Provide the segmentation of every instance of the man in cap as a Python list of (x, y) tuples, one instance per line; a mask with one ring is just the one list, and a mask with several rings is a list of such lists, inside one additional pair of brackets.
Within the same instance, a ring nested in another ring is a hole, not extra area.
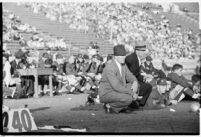
[(118, 45), (113, 48), (114, 52), (114, 59), (111, 60), (106, 66), (103, 71), (102, 78), (100, 82), (99, 89), (100, 102), (105, 103), (104, 107), (106, 111), (107, 112), (114, 113), (118, 113), (123, 111), (125, 112), (129, 112), (126, 110), (129, 110), (129, 106), (132, 102), (132, 101), (136, 99), (137, 92), (138, 88), (138, 82), (136, 78), (129, 70), (125, 64), (124, 66), (125, 61), (126, 53), (124, 46), (125, 45)]
[(151, 61), (152, 61), (152, 59), (150, 55), (149, 54), (146, 58), (145, 62), (141, 64), (141, 69), (142, 73), (140, 74), (144, 77), (144, 81), (146, 82), (149, 82), (153, 80), (154, 76), (156, 71)]
[(171, 85), (171, 82), (165, 79), (159, 79), (157, 82), (157, 86), (156, 86), (158, 93), (158, 104), (161, 104), (162, 107), (166, 107), (165, 106), (170, 104), (169, 99), (169, 93)]
[(90, 60), (88, 55), (83, 55), (84, 63), (82, 65), (82, 71), (85, 75), (89, 70), (91, 65), (91, 60)]
[(19, 49), (15, 54), (15, 56), (17, 59), (21, 59), (26, 57), (25, 52), (26, 52), (24, 48)]
[(144, 82), (143, 77), (141, 74), (140, 63), (140, 61), (136, 53), (135, 48), (136, 47), (132, 48), (133, 49), (128, 52), (130, 52), (130, 56), (129, 54), (125, 59), (125, 62), (127, 66), (133, 75), (136, 76), (137, 79), (139, 83), (140, 87), (139, 92), (139, 96), (143, 96), (144, 97), (140, 100), (139, 104), (140, 106), (144, 106), (145, 105), (147, 100), (150, 95), (150, 94), (152, 91), (152, 86), (149, 84)]
[(97, 74), (98, 73), (102, 73), (103, 67), (102, 69), (103, 65), (102, 67), (103, 57), (98, 54), (96, 55), (95, 56), (94, 54), (93, 59), (90, 66), (89, 70), (86, 72), (91, 73)]
[(144, 77), (145, 79), (149, 78), (154, 79), (152, 78), (157, 79), (164, 78), (162, 79), (166, 78), (166, 74), (164, 72), (160, 67), (160, 69), (156, 69), (153, 65), (152, 63), (152, 59), (150, 55), (149, 54), (146, 58), (146, 60), (141, 66), (142, 71), (145, 73)]
[[(48, 60), (48, 53), (46, 52), (45, 51), (39, 59), (38, 67), (41, 68), (45, 68), (45, 61)], [(46, 63), (47, 63), (47, 62), (46, 61)]]
[(65, 63), (64, 66), (64, 73), (66, 73), (66, 75), (77, 75), (77, 72), (75, 64), (75, 57), (74, 56), (70, 56), (68, 60), (69, 61)]
[(151, 61), (152, 61), (152, 60), (151, 56), (147, 56), (146, 59), (146, 61), (144, 62), (143, 71), (144, 69), (145, 73), (150, 74), (152, 74), (153, 70), (154, 72), (154, 67)]

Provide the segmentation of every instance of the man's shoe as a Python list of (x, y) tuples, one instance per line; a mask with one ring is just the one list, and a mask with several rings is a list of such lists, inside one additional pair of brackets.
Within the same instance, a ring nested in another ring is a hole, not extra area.
[(198, 93), (195, 94), (191, 97), (194, 99), (199, 99), (200, 98), (200, 94)]
[(118, 113), (111, 108), (107, 107), (106, 103), (105, 105), (104, 103), (103, 107), (105, 111), (105, 113), (116, 114)]
[(105, 113), (109, 113), (109, 109), (106, 105), (105, 103), (103, 106), (103, 107), (105, 111)]
[(44, 92), (41, 92), (39, 95), (39, 97), (41, 97), (45, 95)]
[(33, 97), (33, 93), (27, 93), (26, 97), (27, 95), (27, 98), (29, 98)]
[(117, 114), (119, 113), (115, 111), (111, 108), (109, 108), (109, 113), (112, 114)]
[(138, 101), (132, 101), (132, 102), (128, 107), (135, 109), (139, 109), (139, 105)]
[(170, 100), (170, 102), (172, 105), (176, 105), (178, 103), (177, 100)]
[(128, 114), (132, 113), (134, 110), (134, 109), (128, 107), (128, 108), (122, 110), (118, 113), (123, 113)]
[(129, 110), (134, 111), (142, 111), (143, 109), (143, 107), (134, 108), (128, 107)]

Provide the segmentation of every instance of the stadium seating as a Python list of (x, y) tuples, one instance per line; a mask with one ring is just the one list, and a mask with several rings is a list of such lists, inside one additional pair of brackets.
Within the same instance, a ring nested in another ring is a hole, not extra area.
[[(16, 6), (16, 4), (12, 4), (8, 3), (10, 4), (5, 4), (5, 7), (10, 10), (12, 11), (19, 16), (21, 17), (19, 18), (25, 22), (26, 22), (32, 26), (36, 26), (36, 28), (44, 32), (48, 32), (49, 34), (53, 34), (57, 37), (61, 37), (76, 44), (73, 45), (78, 47), (81, 45), (85, 47), (88, 47), (91, 41), (96, 42), (99, 44), (97, 45), (107, 46), (111, 46), (112, 49), (112, 45), (108, 42), (101, 39), (102, 40), (98, 40), (98, 39), (93, 36), (95, 35), (88, 33), (90, 34), (81, 33), (75, 30), (68, 29), (67, 25), (66, 24), (62, 24), (58, 22), (49, 21), (48, 19), (44, 18), (44, 16), (39, 14), (36, 15), (34, 14), (23, 6)], [(104, 53), (103, 51), (102, 53)]]
[(181, 11), (182, 10), (185, 8), (190, 12), (194, 12), (198, 13), (199, 11), (199, 6), (197, 2), (185, 3), (176, 2), (175, 4), (179, 5)]
[[(103, 36), (103, 39), (97, 38), (97, 35), (104, 35), (108, 33), (108, 27), (109, 23), (114, 19), (107, 18), (106, 23), (103, 30), (101, 30), (101, 34), (97, 34), (93, 32), (89, 31), (84, 31), (81, 29), (70, 29), (69, 24), (63, 23), (58, 22), (60, 21), (52, 21), (44, 16), (44, 12), (38, 12), (37, 14), (33, 13), (33, 10), (30, 5), (23, 5), (18, 6), (14, 3), (7, 3), (3, 6), (18, 15), (22, 21), (27, 23), (32, 26), (36, 27), (38, 31), (46, 34), (51, 36), (51, 38), (62, 38), (74, 47), (78, 49), (86, 49), (90, 44), (90, 42), (96, 42), (100, 48), (100, 53), (105, 55), (113, 53), (112, 52), (113, 43), (108, 41), (109, 38)], [(140, 5), (140, 3), (137, 5), (133, 4), (127, 7), (124, 5), (118, 4), (113, 6), (113, 4), (103, 4), (104, 8), (108, 6), (109, 9), (113, 9), (115, 7), (125, 8), (122, 13), (126, 19), (128, 17), (126, 12), (136, 12), (136, 17), (135, 17), (139, 24), (138, 28), (134, 31), (140, 35), (144, 35), (145, 37), (153, 35), (148, 31), (144, 31), (142, 30), (149, 29), (142, 25), (143, 23), (148, 24), (152, 20), (152, 16), (154, 20), (158, 21), (159, 24), (165, 20), (161, 18), (161, 15), (164, 15), (169, 21), (172, 29), (170, 31), (170, 36), (169, 40), (175, 37), (171, 34), (175, 34), (175, 27), (179, 24), (182, 26), (183, 34), (185, 34), (187, 29), (191, 29), (194, 33), (198, 33), (198, 22), (177, 14), (160, 12), (159, 14), (154, 14), (148, 9), (143, 9), (143, 6), (152, 7), (149, 9), (156, 9), (161, 10), (160, 6), (149, 3), (145, 5)], [(33, 34), (29, 33), (22, 33), (25, 40), (29, 40)], [(152, 43), (146, 45), (154, 45), (158, 42), (158, 38), (154, 39), (152, 38), (147, 41), (151, 41)], [(123, 29), (122, 34), (131, 32), (129, 30), (124, 30), (123, 24), (119, 24), (118, 28)], [(155, 31), (155, 34), (163, 33), (156, 29), (159, 26), (153, 26), (151, 31)], [(176, 45), (174, 48), (180, 49)], [(91, 5), (93, 8), (97, 6)], [(128, 8), (128, 7), (132, 8), (133, 11)], [(80, 7), (79, 3), (77, 7)], [(118, 10), (115, 12), (119, 12)], [(92, 24), (92, 26), (94, 25), (96, 24)], [(138, 31), (141, 29), (142, 31)], [(157, 50), (156, 48), (153, 49)], [(151, 17), (148, 16), (151, 15)], [(90, 10), (90, 5), (89, 8)], [(91, 23), (93, 22), (88, 22)], [(118, 34), (113, 34), (116, 35)], [(137, 38), (139, 37), (134, 37)], [(157, 56), (157, 51), (156, 54)]]

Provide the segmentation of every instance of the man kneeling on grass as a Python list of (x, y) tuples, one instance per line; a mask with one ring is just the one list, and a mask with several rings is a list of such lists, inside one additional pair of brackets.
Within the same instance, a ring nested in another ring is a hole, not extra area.
[(129, 70), (125, 64), (124, 66), (125, 61), (126, 53), (124, 46), (125, 45), (118, 45), (114, 47), (114, 59), (112, 59), (112, 61), (107, 64), (103, 71), (102, 78), (100, 82), (99, 91), (100, 101), (101, 103), (105, 103), (104, 108), (106, 112), (111, 113), (129, 112), (133, 111), (129, 108), (129, 105), (134, 101), (139, 98), (138, 95), (138, 82), (136, 78)]

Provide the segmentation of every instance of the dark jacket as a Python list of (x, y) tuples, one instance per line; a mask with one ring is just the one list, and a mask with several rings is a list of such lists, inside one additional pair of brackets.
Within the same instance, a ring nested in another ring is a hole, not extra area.
[(177, 74), (173, 72), (171, 73), (169, 73), (167, 77), (168, 77), (168, 81), (169, 80), (172, 82), (171, 87), (172, 88), (176, 87), (177, 83), (178, 84), (185, 88), (191, 88), (192, 90), (192, 85), (188, 83), (190, 81), (188, 80), (183, 76), (180, 76)]
[(74, 63), (73, 64), (67, 63), (63, 66), (65, 67), (65, 71), (64, 72), (68, 75), (77, 75), (77, 72), (76, 67)]
[(156, 71), (155, 70), (155, 69), (152, 63), (150, 61), (150, 64), (147, 64), (147, 62), (144, 62), (144, 65), (141, 66), (142, 70), (147, 74), (151, 74)]
[(82, 63), (81, 67), (81, 71), (85, 74), (89, 71), (91, 64), (92, 63)]
[(127, 66), (133, 75), (136, 76), (137, 80), (142, 82), (143, 80), (143, 76), (141, 76), (141, 74), (139, 73), (141, 73), (139, 61), (136, 53), (135, 52), (131, 54), (126, 57), (125, 62)]
[(15, 72), (17, 68), (17, 64), (16, 60), (13, 60), (11, 63), (11, 74), (12, 76)]
[(96, 62), (91, 62), (88, 70), (87, 73), (97, 73), (98, 67), (96, 64)]

